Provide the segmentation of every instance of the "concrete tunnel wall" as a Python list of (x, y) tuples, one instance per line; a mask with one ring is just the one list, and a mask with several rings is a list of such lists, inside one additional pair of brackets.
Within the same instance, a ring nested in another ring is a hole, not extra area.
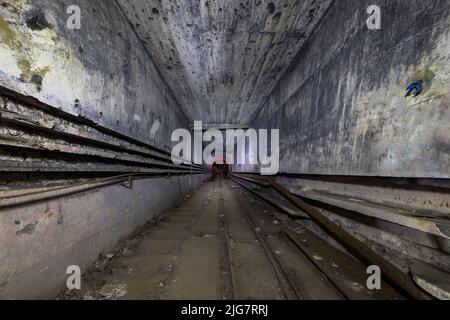
[[(45, 0), (17, 0), (4, 2), (0, 7), (0, 32), (2, 41), (0, 45), (0, 84), (17, 91), (35, 97), (43, 102), (73, 114), (85, 117), (104, 126), (166, 150), (170, 150), (170, 137), (174, 129), (188, 127), (189, 123), (155, 66), (144, 47), (133, 31), (128, 21), (114, 1), (62, 0), (57, 1)], [(81, 10), (81, 30), (69, 30), (66, 25), (69, 15), (66, 11), (70, 5), (78, 5)]]
[[(0, 85), (38, 99), (52, 106), (85, 118), (154, 146), (169, 150), (171, 133), (175, 129), (188, 127), (188, 122), (146, 51), (113, 1), (63, 0), (4, 1), (0, 6), (0, 61)], [(201, 184), (206, 177), (200, 175), (134, 181), (132, 190), (119, 185), (114, 185), (63, 197), (0, 210), (0, 298), (54, 298), (65, 288), (66, 268), (70, 265), (79, 265), (84, 273), (101, 254), (112, 250), (119, 241), (181, 200), (185, 194)], [(79, 5), (82, 10), (82, 30), (66, 29), (67, 7), (74, 4)]]
[[(100, 253), (107, 253), (114, 249), (118, 242), (125, 239), (135, 231), (181, 200), (185, 194), (192, 191), (192, 187), (198, 187), (205, 179), (205, 175), (187, 176), (167, 178), (159, 178), (134, 181), (131, 190), (117, 184), (46, 201), (4, 209), (0, 211), (0, 284), (0, 299), (53, 299), (66, 288), (66, 268), (71, 265), (78, 265), (84, 273), (98, 258)], [(18, 226), (15, 221), (22, 222)]]
[[(450, 141), (450, 77), (450, 14), (447, 0), (419, 1), (346, 0), (334, 2), (254, 120), (253, 126), (257, 128), (280, 129), (280, 172), (307, 174), (450, 178)], [(382, 30), (371, 31), (366, 26), (366, 8), (372, 4), (380, 5), (382, 15)], [(414, 80), (426, 80), (425, 93), (415, 98), (405, 98), (405, 87)], [(252, 170), (247, 166), (241, 170)]]

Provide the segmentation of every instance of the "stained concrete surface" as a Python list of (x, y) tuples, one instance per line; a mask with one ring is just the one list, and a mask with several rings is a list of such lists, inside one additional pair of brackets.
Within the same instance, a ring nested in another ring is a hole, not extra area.
[[(83, 13), (82, 30), (68, 30), (65, 25), (68, 16), (64, 10), (74, 1), (18, 0), (0, 6), (1, 57), (0, 78), (3, 85), (38, 98), (52, 105), (166, 149), (170, 149), (170, 135), (174, 128), (189, 127), (189, 120), (202, 120), (212, 123), (249, 123), (256, 128), (281, 129), (281, 172), (316, 174), (394, 176), (448, 178), (449, 103), (449, 8), (447, 0), (415, 1), (288, 1), (271, 2), (259, 1), (188, 1), (182, 5), (169, 1), (76, 1)], [(368, 30), (366, 8), (374, 3), (382, 9), (382, 30)], [(425, 80), (425, 92), (418, 97), (404, 98), (407, 83), (420, 79)], [(250, 165), (242, 170), (258, 170)]]
[[(219, 221), (226, 215), (230, 223), (229, 233), (233, 241), (234, 271), (236, 275), (237, 291), (240, 299), (282, 299), (281, 289), (260, 245), (256, 242), (253, 230), (241, 220), (240, 212), (231, 205), (236, 205), (226, 183), (215, 182), (206, 184), (183, 204), (167, 214), (162, 223), (152, 226), (130, 242), (125, 243), (125, 247), (131, 249), (133, 253), (130, 257), (123, 257), (123, 247), (118, 250), (117, 258), (111, 259), (109, 271), (103, 272), (95, 272), (88, 275), (83, 281), (82, 293), (76, 293), (75, 297), (68, 296), (64, 298), (105, 299), (221, 299), (229, 294), (221, 281), (222, 273), (229, 272), (226, 265), (221, 265), (220, 242), (224, 240)], [(125, 288), (120, 295), (106, 295), (103, 290), (110, 288)], [(218, 208), (223, 200), (224, 206), (222, 211)]]
[(297, 54), (332, 1), (328, 0), (306, 0), (302, 1), (290, 0), (267, 1), (261, 0), (189, 0), (181, 2), (173, 1), (144, 0), (140, 1), (117, 0), (117, 1), (146, 47), (172, 91), (179, 100), (183, 109), (190, 119), (213, 124), (231, 123), (248, 124)]
[[(450, 81), (450, 6), (447, 0), (419, 1), (375, 1), (348, 0), (334, 1), (303, 48), (270, 96), (253, 122), (253, 127), (280, 129), (280, 154), (281, 172), (312, 174), (405, 177), (449, 178), (450, 94), (448, 89)], [(380, 5), (382, 29), (374, 31), (366, 28), (366, 8), (373, 4)], [(424, 93), (415, 98), (405, 98), (407, 84), (421, 79), (426, 81)]]
[[(0, 81), (2, 85), (160, 148), (170, 150), (170, 135), (175, 128), (189, 128), (189, 120), (249, 124), (256, 128), (281, 129), (281, 171), (290, 173), (406, 177), (449, 178), (449, 31), (449, 6), (446, 0), (418, 1), (361, 0), (331, 1), (185, 1), (185, 7), (172, 1), (13, 0), (0, 5)], [(91, 292), (83, 297), (112, 298), (228, 297), (233, 293), (230, 278), (234, 279), (238, 298), (282, 298), (279, 281), (270, 266), (253, 230), (243, 216), (243, 206), (234, 204), (225, 183), (222, 187), (212, 184), (184, 210), (180, 209), (166, 221), (127, 244), (110, 263), (102, 257), (97, 266), (104, 271), (93, 276)], [(172, 205), (184, 195), (190, 186), (188, 177), (142, 181), (131, 191), (121, 186), (108, 187), (89, 194), (65, 197), (5, 211), (0, 217), (0, 247), (7, 249), (0, 252), (0, 297), (32, 298), (53, 297), (64, 287), (67, 262), (79, 264), (84, 271), (98, 258), (98, 253), (112, 251), (117, 242)], [(269, 244), (280, 247), (286, 264), (299, 286), (314, 274), (314, 281), (302, 286), (307, 289), (322, 283), (323, 289), (299, 295), (305, 298), (342, 298), (305, 259), (291, 247), (277, 241), (277, 227), (258, 220)], [(366, 7), (376, 3), (382, 8), (382, 31), (371, 31), (366, 28)], [(70, 31), (65, 27), (68, 5), (77, 4), (82, 10), (82, 30)], [(418, 97), (404, 98), (406, 84), (419, 79), (425, 79), (425, 91)], [(210, 284), (198, 289), (199, 276), (189, 278), (199, 268)], [(385, 236), (382, 224), (381, 230), (361, 229), (377, 240)], [(247, 207), (248, 214), (268, 215), (259, 209)], [(222, 230), (224, 225), (226, 215), (230, 242)], [(296, 272), (295, 266), (312, 267), (306, 272)], [(305, 260), (292, 266), (287, 263), (300, 257)], [(235, 267), (235, 275), (231, 277), (227, 262)], [(211, 210), (198, 213), (207, 201)], [(241, 166), (244, 171), (259, 170), (253, 166)], [(223, 259), (230, 248), (232, 262)], [(197, 247), (207, 254), (199, 258)], [(376, 244), (382, 254), (386, 246)]]
[(0, 208), (0, 260), (0, 299), (53, 299), (66, 285), (66, 268), (71, 265), (78, 265), (84, 273), (95, 262), (100, 253), (113, 249), (121, 240), (125, 239), (148, 222), (168, 210), (181, 200), (185, 194), (202, 184), (205, 178), (202, 174), (191, 177), (155, 178), (134, 181), (131, 189), (118, 184), (61, 197), (52, 197), (48, 200), (11, 207)]
[[(0, 83), (7, 88), (32, 96), (52, 106), (93, 121), (112, 129), (167, 150), (170, 145), (170, 139), (173, 129), (188, 127), (187, 119), (173, 94), (169, 89), (145, 48), (130, 26), (128, 21), (114, 1), (104, 0), (97, 1), (81, 0), (19, 0), (15, 1), (3, 1), (0, 10)], [(78, 5), (81, 11), (81, 30), (69, 30), (66, 25), (69, 15), (66, 11), (70, 5)]]
[[(366, 276), (365, 269), (357, 261), (323, 242), (317, 243), (317, 236), (311, 235), (303, 240), (311, 252), (326, 256), (328, 260), (322, 259), (333, 269), (326, 275), (319, 270), (312, 261), (281, 233), (282, 220), (275, 217), (279, 214), (274, 208), (259, 200), (229, 180), (218, 180), (208, 183), (185, 199), (184, 203), (165, 214), (161, 222), (147, 226), (134, 238), (128, 240), (110, 252), (104, 252), (102, 262), (107, 256), (107, 267), (101, 270), (94, 268), (83, 277), (81, 291), (65, 291), (59, 299), (111, 299), (229, 299), (250, 300), (287, 299), (286, 293), (275, 267), (264, 248), (262, 241), (266, 241), (295, 288), (298, 299), (321, 299), (340, 300), (346, 298), (366, 299), (383, 298), (397, 299), (401, 297), (386, 285), (382, 292), (369, 292), (361, 286)], [(346, 292), (346, 297), (328, 280), (330, 276), (339, 283), (339, 288)], [(307, 230), (298, 230), (299, 237), (308, 235)], [(340, 270), (345, 264), (346, 274)]]

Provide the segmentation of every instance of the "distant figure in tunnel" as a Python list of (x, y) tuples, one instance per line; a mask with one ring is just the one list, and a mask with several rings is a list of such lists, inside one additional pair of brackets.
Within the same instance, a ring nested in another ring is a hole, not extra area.
[(210, 168), (211, 174), (211, 181), (213, 181), (217, 179), (217, 177), (221, 178), (221, 179), (228, 176), (230, 173), (230, 168), (226, 161), (223, 160), (219, 161), (224, 163), (218, 163), (218, 161), (214, 161), (211, 166)]

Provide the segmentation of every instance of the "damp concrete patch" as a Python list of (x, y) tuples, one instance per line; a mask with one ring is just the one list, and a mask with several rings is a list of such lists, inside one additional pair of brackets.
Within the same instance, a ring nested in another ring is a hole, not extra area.
[(32, 30), (37, 30), (39, 31), (48, 28), (52, 28), (51, 24), (48, 22), (43, 11), (41, 9), (37, 8), (33, 8), (31, 9), (25, 13), (25, 21), (27, 26)]

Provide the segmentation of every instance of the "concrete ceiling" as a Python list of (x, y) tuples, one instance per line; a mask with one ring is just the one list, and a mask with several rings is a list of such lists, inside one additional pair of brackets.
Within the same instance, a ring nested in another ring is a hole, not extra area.
[(251, 121), (301, 48), (319, 20), (333, 0), (280, 0), (276, 1), (256, 0), (187, 0), (183, 1), (169, 0), (116, 0), (148, 50), (153, 60), (186, 114), (192, 121), (199, 120), (209, 124), (245, 124)]

